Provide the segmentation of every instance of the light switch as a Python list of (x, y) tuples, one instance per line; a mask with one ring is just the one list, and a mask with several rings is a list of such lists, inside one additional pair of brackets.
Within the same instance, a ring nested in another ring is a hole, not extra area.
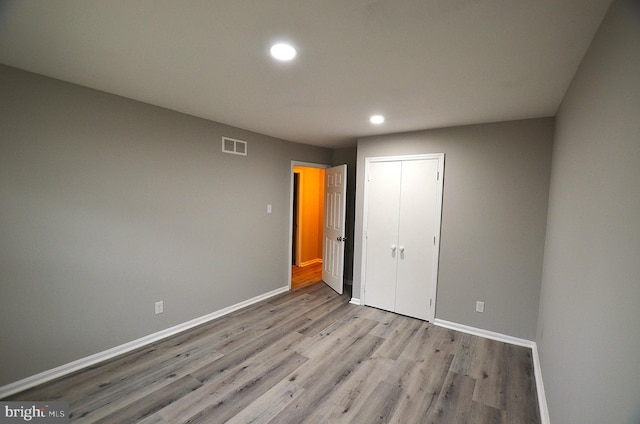
[(268, 204), (267, 207), (267, 213), (270, 214), (272, 213), (272, 204)]

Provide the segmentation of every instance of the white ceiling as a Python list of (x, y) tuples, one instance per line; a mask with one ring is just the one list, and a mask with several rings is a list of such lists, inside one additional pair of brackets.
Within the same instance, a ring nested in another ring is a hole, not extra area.
[[(555, 115), (562, 98), (611, 0), (129, 0), (18, 0), (0, 2), (0, 63), (291, 141), (330, 147), (350, 145), (359, 136)], [(296, 45), (299, 57), (292, 63), (277, 63), (268, 56), (271, 43), (279, 40), (288, 40)], [(387, 121), (380, 126), (372, 126), (367, 119), (373, 113), (385, 114)]]

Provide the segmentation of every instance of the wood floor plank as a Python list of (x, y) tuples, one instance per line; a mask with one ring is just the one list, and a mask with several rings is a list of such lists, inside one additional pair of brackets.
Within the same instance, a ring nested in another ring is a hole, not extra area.
[(409, 341), (398, 357), (398, 360), (402, 360), (419, 362), (423, 362), (429, 354), (434, 352), (437, 348), (436, 342), (440, 338), (444, 336), (444, 329), (433, 325), (427, 322), (421, 322), (421, 325), (414, 335)]
[(349, 344), (355, 338), (359, 338), (370, 332), (377, 324), (376, 322), (368, 319), (362, 319), (355, 309), (354, 312), (345, 317), (344, 324), (338, 325), (331, 325), (314, 336), (309, 338), (298, 347), (298, 352), (310, 358), (325, 356), (330, 350), (339, 351)]
[(296, 331), (299, 326), (303, 325), (306, 320), (305, 316), (297, 316), (283, 323), (283, 324), (270, 329), (258, 337), (249, 338), (245, 344), (227, 353), (219, 359), (204, 366), (193, 372), (193, 375), (201, 381), (205, 382), (228, 369), (243, 363), (251, 361), (256, 355), (273, 345), (292, 336), (297, 337)]
[(429, 411), (426, 418), (426, 422), (432, 424), (440, 423), (463, 424), (470, 423), (470, 413), (473, 393), (475, 382), (473, 378), (460, 374), (449, 372), (434, 408)]
[(291, 278), (292, 288), (294, 290), (308, 286), (316, 282), (321, 281), (322, 277), (322, 263), (315, 263), (302, 267), (296, 266), (292, 266)]
[(311, 320), (303, 326), (298, 329), (297, 331), (303, 334), (314, 335), (330, 326), (336, 322), (341, 320), (344, 316), (359, 308), (358, 307), (347, 302), (335, 303), (337, 302), (332, 302), (323, 306), (323, 308), (317, 308)]
[(82, 416), (75, 420), (79, 423), (111, 424), (112, 423), (135, 423), (140, 421), (173, 402), (201, 386), (201, 382), (189, 375), (170, 383), (163, 391), (157, 391), (135, 401), (130, 403), (125, 408), (119, 408), (111, 413), (99, 419), (92, 416)]
[(505, 345), (506, 360), (505, 371), (506, 393), (506, 414), (508, 423), (519, 424), (526, 424), (537, 423), (540, 421), (535, 381), (531, 376), (533, 372), (531, 356), (531, 350), (526, 348), (512, 345)]
[(471, 361), (470, 371), (470, 375), (476, 379), (476, 385), (474, 391), (473, 400), (482, 404), (490, 406), (503, 411), (506, 407), (505, 393), (506, 387), (506, 380), (504, 376), (505, 364), (505, 344), (494, 340), (478, 338), (476, 340), (477, 345), (475, 354)]
[(451, 366), (451, 372), (463, 375), (471, 375), (472, 361), (476, 354), (478, 337), (470, 334), (463, 334), (460, 338), (458, 345), (456, 347), (455, 358)]
[(303, 366), (290, 377), (305, 388), (304, 392), (293, 402), (274, 418), (274, 422), (299, 423), (315, 423), (324, 421), (317, 416), (326, 417), (331, 411), (333, 406), (325, 402), (335, 390), (338, 390), (360, 365), (380, 344), (382, 339), (367, 334), (354, 340), (342, 350), (339, 351), (341, 360), (336, 362), (334, 357), (328, 356), (317, 361), (313, 361)]
[(155, 413), (139, 421), (138, 422), (137, 424), (170, 424), (161, 417), (158, 413)]
[(378, 358), (376, 359), (368, 358), (350, 375), (339, 390), (334, 391), (327, 400), (331, 411), (326, 411), (325, 416), (327, 422), (332, 423), (352, 422), (358, 413), (367, 402), (375, 389), (396, 366), (396, 361), (386, 358)]
[[(208, 402), (207, 397), (211, 394), (227, 393), (251, 380), (255, 375), (259, 376), (270, 368), (274, 367), (280, 362), (290, 357), (293, 352), (291, 347), (301, 336), (296, 333), (290, 333), (266, 349), (256, 352), (249, 361), (239, 362), (229, 358), (218, 360), (211, 363), (215, 367), (213, 373), (209, 373), (212, 369), (207, 367), (206, 378), (200, 377), (203, 386), (171, 406), (171, 409), (194, 409), (198, 403), (206, 405)], [(194, 371), (196, 375), (201, 369)], [(164, 415), (169, 416), (167, 411)]]
[[(127, 353), (106, 361), (90, 366), (85, 369), (17, 394), (8, 399), (18, 400), (23, 399), (39, 399), (56, 400), (63, 399), (70, 403), (78, 397), (90, 397), (95, 390), (100, 391), (106, 382), (124, 378), (131, 375), (135, 370), (146, 367), (150, 364), (157, 364), (169, 358), (185, 355), (192, 347), (183, 345), (182, 340), (192, 338), (198, 342), (198, 337), (187, 336), (186, 332)], [(199, 334), (200, 329), (193, 329), (194, 333)]]
[[(204, 383), (201, 387), (161, 411), (162, 417), (171, 422), (182, 422), (192, 417), (198, 412), (210, 410), (212, 405), (223, 401), (233, 393), (241, 388), (249, 385), (257, 378), (262, 378), (266, 375), (272, 376), (278, 370), (282, 370), (283, 362), (287, 362), (286, 367), (293, 366), (284, 370), (291, 371), (303, 363), (308, 359), (295, 353), (291, 347), (303, 336), (294, 332), (286, 335), (276, 342), (252, 355), (250, 361), (237, 361), (232, 358), (222, 358), (212, 363), (213, 368), (207, 366), (205, 374), (199, 375), (200, 370), (193, 373)], [(204, 412), (200, 415), (207, 415)]]
[(390, 381), (403, 388), (405, 394), (399, 401), (398, 409), (389, 422), (399, 424), (424, 422), (426, 418), (434, 409), (443, 389), (454, 355), (433, 349), (429, 351), (425, 360), (421, 362), (400, 359), (398, 368), (405, 371), (398, 381)]
[(245, 344), (247, 340), (258, 337), (265, 332), (270, 331), (284, 325), (295, 321), (297, 327), (302, 327), (313, 321), (317, 309), (323, 310), (324, 305), (330, 301), (323, 297), (317, 296), (312, 298), (301, 300), (295, 307), (291, 307), (284, 309), (272, 308), (267, 311), (260, 312), (250, 324), (242, 322), (238, 328), (231, 328), (224, 334), (224, 338), (211, 343), (211, 347), (224, 354), (228, 353)]
[(506, 420), (506, 414), (502, 411), (496, 408), (474, 401), (472, 401), (470, 412), (470, 423), (479, 424), (508, 424)]
[(461, 333), (382, 310), (349, 304), (349, 296), (340, 296), (323, 283), (315, 283), (271, 298), (231, 313), (200, 326), (73, 374), (17, 394), (3, 400), (61, 400), (70, 402), (71, 423), (102, 422), (156, 424), (247, 422), (270, 424), (389, 422), (397, 424), (418, 423), (459, 423), (500, 424), (540, 423), (533, 370), (531, 350)]
[(387, 339), (390, 334), (397, 328), (400, 323), (404, 321), (404, 316), (396, 314), (390, 312), (382, 311), (387, 313), (383, 314), (384, 319), (370, 332), (371, 335)]
[(402, 396), (403, 391), (400, 387), (381, 381), (370, 396), (366, 400), (359, 410), (356, 413), (354, 419), (349, 422), (356, 424), (387, 423), (395, 411), (398, 404), (398, 399)]
[[(459, 356), (459, 350), (463, 339), (467, 334), (444, 328), (438, 328), (436, 332), (437, 334), (436, 339), (434, 342), (434, 349), (436, 352), (449, 353)], [(452, 362), (452, 370), (457, 369), (456, 365)], [(453, 362), (457, 362), (455, 357)]]
[(285, 379), (281, 381), (263, 395), (257, 399), (235, 416), (226, 422), (229, 424), (266, 424), (270, 421), (288, 405), (296, 399), (303, 391), (305, 390), (294, 382)]
[(234, 373), (238, 370), (245, 370), (257, 367), (266, 362), (288, 355), (295, 350), (297, 343), (303, 336), (295, 332), (271, 332), (261, 337), (252, 340), (242, 347), (232, 352), (193, 371), (192, 375), (199, 379), (202, 383), (213, 382), (216, 384), (227, 380), (228, 376)]
[(407, 317), (401, 317), (403, 318), (397, 327), (393, 329), (390, 333), (386, 334), (386, 339), (376, 353), (377, 356), (381, 356), (393, 359), (397, 359), (414, 337), (423, 323), (423, 321)]
[(204, 423), (225, 423), (246, 408), (253, 402), (269, 390), (308, 359), (296, 353), (291, 353), (289, 356), (271, 366), (265, 371), (259, 374), (254, 374), (246, 381), (242, 380), (236, 381), (236, 384), (215, 392), (209, 397), (207, 406), (193, 415), (193, 410), (187, 412), (188, 420), (164, 418), (172, 422), (188, 422), (193, 424)]
[(94, 419), (96, 415), (103, 414), (105, 409), (111, 410), (126, 407), (130, 404), (136, 402), (154, 392), (160, 387), (171, 386), (175, 380), (188, 376), (193, 371), (203, 364), (220, 357), (220, 353), (201, 351), (188, 356), (184, 355), (161, 362), (157, 365), (136, 368), (132, 370), (131, 374), (123, 378), (113, 381), (103, 379), (97, 391), (91, 390), (86, 392), (86, 395), (78, 399), (69, 397), (65, 398), (73, 412), (79, 416)]

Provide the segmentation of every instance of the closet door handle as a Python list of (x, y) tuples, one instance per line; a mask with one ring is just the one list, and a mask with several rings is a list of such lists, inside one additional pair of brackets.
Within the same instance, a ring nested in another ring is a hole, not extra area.
[(391, 248), (392, 252), (395, 252), (397, 248), (397, 247), (396, 245), (392, 245)]
[(399, 250), (402, 254), (405, 250), (405, 247), (403, 246), (399, 246)]

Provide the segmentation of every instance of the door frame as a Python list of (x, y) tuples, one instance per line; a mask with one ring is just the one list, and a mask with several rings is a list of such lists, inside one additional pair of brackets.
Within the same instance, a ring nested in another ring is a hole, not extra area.
[(365, 157), (365, 175), (362, 230), (363, 237), (361, 263), (361, 271), (360, 304), (366, 305), (366, 274), (367, 243), (366, 241), (367, 233), (369, 198), (369, 188), (368, 181), (370, 164), (376, 162), (387, 162), (417, 160), (438, 160), (438, 180), (436, 190), (436, 223), (436, 238), (433, 258), (434, 264), (432, 275), (433, 283), (431, 297), (434, 303), (428, 321), (433, 322), (435, 318), (435, 314), (437, 303), (436, 297), (437, 293), (441, 228), (442, 222), (442, 212), (444, 181), (444, 171), (445, 153), (434, 153), (432, 154), (423, 154), (391, 156), (369, 157)]
[(288, 289), (291, 290), (291, 273), (292, 269), (291, 260), (291, 255), (293, 247), (293, 223), (294, 189), (294, 166), (298, 166), (310, 168), (317, 168), (326, 169), (331, 167), (331, 165), (327, 164), (307, 162), (292, 160), (290, 166), (290, 189), (289, 212), (288, 248), (287, 252), (287, 273)]
[(292, 266), (297, 266), (300, 262), (300, 236), (299, 232), (300, 210), (299, 204), (300, 200), (300, 186), (302, 177), (301, 173), (293, 171), (293, 180), (294, 184), (292, 194), (293, 192), (292, 211), (292, 238), (291, 236), (292, 244)]

